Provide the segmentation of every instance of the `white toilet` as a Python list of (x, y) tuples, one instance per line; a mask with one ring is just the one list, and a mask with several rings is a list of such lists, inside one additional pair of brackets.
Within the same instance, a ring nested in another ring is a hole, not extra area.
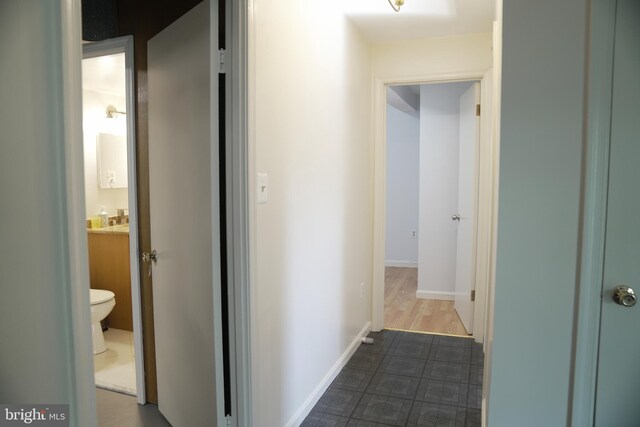
[(92, 328), (93, 354), (98, 354), (103, 352), (107, 349), (105, 344), (104, 337), (100, 322), (110, 313), (115, 305), (115, 295), (112, 291), (97, 289), (90, 289), (91, 316)]

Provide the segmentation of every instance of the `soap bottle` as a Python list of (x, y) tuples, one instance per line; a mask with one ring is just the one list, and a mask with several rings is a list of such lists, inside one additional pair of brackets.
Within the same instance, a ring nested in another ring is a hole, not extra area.
[(104, 206), (101, 206), (101, 208), (99, 214), (99, 215), (101, 219), (101, 227), (107, 227), (109, 224), (108, 214)]

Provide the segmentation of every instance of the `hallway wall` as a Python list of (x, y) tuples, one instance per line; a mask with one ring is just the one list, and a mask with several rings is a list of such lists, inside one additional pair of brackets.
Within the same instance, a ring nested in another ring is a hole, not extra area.
[[(419, 112), (403, 112), (387, 103), (387, 178), (385, 260), (387, 266), (410, 267), (417, 267), (418, 259), (418, 244), (419, 178), (420, 126)], [(412, 237), (411, 230), (416, 230), (416, 236)]]
[(475, 70), (483, 73), (492, 66), (492, 37), (491, 33), (482, 33), (443, 37), (437, 37), (407, 41), (400, 43), (380, 43), (372, 46), (372, 70), (375, 78), (389, 77), (418, 78), (430, 74), (443, 74), (455, 72)]
[(253, 47), (255, 54), (249, 64), (255, 90), (250, 90), (251, 118), (256, 172), (269, 174), (269, 202), (255, 206), (255, 249), (252, 303), (254, 313), (253, 346), (254, 421), (266, 426), (296, 425), (302, 420), (350, 345), (371, 319), (371, 93), (371, 71), (369, 47), (361, 35), (333, 3), (313, 0), (285, 0), (278, 2), (255, 0), (253, 4)]

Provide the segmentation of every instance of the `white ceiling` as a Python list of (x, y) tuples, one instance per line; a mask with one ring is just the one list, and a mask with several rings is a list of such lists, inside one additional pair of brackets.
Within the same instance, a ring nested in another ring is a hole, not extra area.
[(124, 53), (117, 54), (82, 60), (82, 88), (124, 97), (126, 92), (125, 79), (125, 62)]
[(494, 15), (495, 0), (405, 0), (405, 4), (398, 13), (394, 12), (387, 0), (344, 0), (345, 13), (361, 30), (368, 39), (373, 42), (398, 41), (431, 37), (486, 32), (491, 32)]

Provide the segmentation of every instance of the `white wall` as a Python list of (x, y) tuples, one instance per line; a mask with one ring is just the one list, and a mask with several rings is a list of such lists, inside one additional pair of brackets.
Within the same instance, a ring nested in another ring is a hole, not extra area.
[(296, 425), (320, 394), (349, 346), (371, 319), (371, 144), (371, 65), (368, 45), (335, 3), (312, 0), (285, 0), (277, 2), (254, 0), (253, 5), (250, 69), (253, 88), (250, 92), (251, 130), (254, 139), (253, 160), (255, 171), (267, 173), (269, 180), (269, 203), (255, 205), (254, 251), (252, 284), (253, 336), (252, 346), (254, 401), (254, 422), (266, 426)]
[[(581, 179), (584, 148), (585, 74), (589, 0), (554, 1), (543, 0), (534, 2), (503, 2), (502, 104), (500, 139), (500, 177), (497, 257), (490, 375), (484, 375), (489, 381), (488, 426), (567, 426), (569, 421), (573, 341), (580, 232)], [(576, 371), (575, 375), (591, 375)]]
[(418, 236), (412, 237), (412, 230), (418, 232), (419, 190), (420, 117), (418, 112), (405, 113), (387, 104), (387, 147), (386, 224), (385, 257), (387, 266), (417, 267), (418, 259)]
[(110, 215), (115, 215), (118, 208), (128, 209), (128, 188), (120, 188), (104, 189), (99, 187), (96, 150), (96, 139), (98, 133), (109, 133), (119, 135), (126, 135), (126, 118), (120, 115), (112, 119), (105, 119), (106, 107), (111, 104), (120, 111), (126, 111), (125, 97), (93, 90), (83, 89), (83, 123), (85, 170), (85, 200), (87, 217), (95, 216), (103, 205)]
[(401, 77), (408, 80), (421, 78), (426, 75), (446, 74), (447, 73), (478, 70), (483, 72), (491, 67), (492, 59), (491, 47), (492, 41), (491, 33), (484, 33), (445, 37), (439, 37), (394, 43), (375, 44), (372, 49), (372, 62), (374, 77), (380, 78), (391, 77)]
[(451, 220), (451, 216), (457, 212), (458, 203), (459, 145), (459, 98), (470, 86), (469, 81), (459, 83), (435, 84), (421, 85), (420, 102), (420, 226), (419, 243), (420, 247), (417, 296), (421, 298), (453, 299), (455, 284), (457, 236), (457, 222)]

